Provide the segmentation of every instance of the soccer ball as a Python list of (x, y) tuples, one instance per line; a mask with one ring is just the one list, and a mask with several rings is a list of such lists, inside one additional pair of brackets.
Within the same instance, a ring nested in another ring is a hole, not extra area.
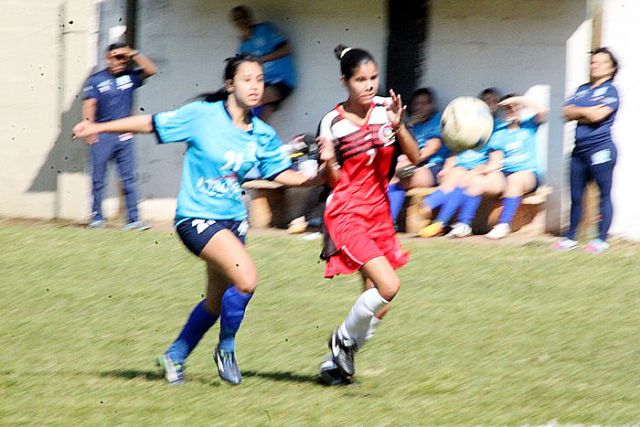
[(451, 101), (445, 109), (442, 115), (441, 122), (441, 130), (444, 143), (454, 152), (459, 152), (468, 149), (476, 149), (482, 147), (489, 139), (493, 130), (493, 117), (488, 106), (482, 100), (472, 97), (458, 97)]

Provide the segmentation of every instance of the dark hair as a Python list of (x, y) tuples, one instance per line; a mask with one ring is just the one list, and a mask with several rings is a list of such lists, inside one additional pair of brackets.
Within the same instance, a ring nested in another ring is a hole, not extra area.
[(340, 62), (340, 66), (341, 74), (347, 79), (351, 78), (355, 69), (364, 64), (371, 62), (375, 64), (376, 62), (373, 56), (368, 51), (357, 48), (351, 48), (341, 44), (334, 48), (334, 53)]
[(253, 14), (251, 10), (251, 9), (244, 5), (240, 5), (231, 9), (231, 16), (236, 15), (241, 19), (248, 21), (253, 21)]
[(608, 55), (611, 61), (614, 68), (614, 70), (612, 74), (611, 75), (611, 79), (612, 81), (615, 77), (618, 71), (618, 61), (609, 48), (605, 47), (602, 47), (595, 49), (590, 52), (591, 56), (593, 56), (600, 53), (603, 53)]
[(128, 47), (128, 44), (125, 42), (116, 42), (111, 44), (110, 44), (107, 49), (109, 52), (113, 50), (123, 48)]
[[(246, 62), (254, 62), (259, 63), (259, 60), (255, 56), (247, 54), (239, 54), (233, 57), (225, 59), (226, 64), (224, 70), (223, 78), (225, 82), (228, 80), (233, 80), (237, 72), (240, 65)], [(215, 92), (205, 93), (198, 95), (196, 99), (208, 102), (216, 102), (227, 99), (229, 97), (224, 86), (223, 88)]]
[(413, 101), (416, 97), (424, 95), (426, 95), (429, 99), (431, 103), (435, 103), (436, 98), (434, 89), (429, 87), (425, 87), (417, 89), (416, 89), (411, 96), (411, 101)]
[(478, 97), (481, 98), (487, 95), (493, 95), (500, 99), (501, 95), (500, 92), (497, 88), (493, 87), (489, 87), (481, 91)]

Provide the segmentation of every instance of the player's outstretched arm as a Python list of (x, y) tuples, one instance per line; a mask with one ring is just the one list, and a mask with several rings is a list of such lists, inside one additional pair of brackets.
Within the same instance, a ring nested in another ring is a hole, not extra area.
[(149, 133), (153, 131), (152, 119), (152, 115), (138, 115), (112, 121), (97, 123), (85, 120), (75, 125), (73, 129), (73, 139), (83, 138), (87, 139), (88, 144), (94, 136), (100, 133)]
[(284, 171), (275, 177), (274, 181), (287, 186), (297, 187), (300, 186), (316, 186), (324, 183), (325, 179), (325, 169), (322, 165), (318, 170), (318, 172), (312, 176), (306, 175), (301, 172), (294, 171), (290, 169)]

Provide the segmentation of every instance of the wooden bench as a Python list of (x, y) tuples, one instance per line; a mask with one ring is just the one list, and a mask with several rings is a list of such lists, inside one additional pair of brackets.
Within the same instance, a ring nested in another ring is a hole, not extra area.
[(285, 187), (281, 184), (272, 181), (264, 180), (252, 180), (244, 183), (243, 188), (251, 198), (248, 202), (249, 223), (252, 228), (284, 227), (287, 225), (286, 218), (287, 212), (285, 198)]
[[(525, 195), (512, 222), (512, 231), (517, 231), (526, 225), (535, 223), (537, 219), (541, 219), (541, 214), (544, 210), (544, 205), (548, 196), (552, 193), (552, 187), (545, 185), (541, 185), (535, 192)], [(419, 207), (424, 198), (435, 191), (437, 187), (419, 187), (407, 191), (407, 200), (405, 218), (405, 231), (410, 234), (416, 234), (426, 223), (419, 213)], [(493, 197), (484, 197), (472, 224), (474, 234), (486, 234), (497, 222), (502, 210), (502, 206), (499, 198)]]

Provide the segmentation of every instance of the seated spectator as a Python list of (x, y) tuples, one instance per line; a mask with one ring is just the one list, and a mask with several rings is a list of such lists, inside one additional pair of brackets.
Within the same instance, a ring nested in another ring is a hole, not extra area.
[(315, 187), (308, 188), (304, 203), (302, 207), (302, 215), (295, 218), (289, 223), (288, 230), (289, 234), (298, 234), (306, 232), (310, 228), (319, 230), (322, 227), (324, 210), (327, 198), (330, 194), (331, 190), (328, 186), (317, 186)]
[[(512, 220), (524, 195), (537, 189), (541, 181), (539, 165), (537, 159), (537, 150), (536, 133), (539, 125), (546, 121), (548, 110), (521, 96), (506, 95), (497, 106), (504, 111), (505, 127), (495, 131), (488, 143), (489, 155), (490, 159), (482, 174), (473, 177), (464, 188), (461, 211), (458, 222), (448, 235), (452, 237), (465, 237), (471, 234), (471, 224), (480, 203), (482, 195), (501, 195), (503, 208), (498, 222), (485, 237), (492, 239), (502, 239), (510, 233)], [(533, 111), (533, 114), (523, 118), (521, 114), (524, 107)]]
[(425, 198), (422, 204), (422, 215), (427, 219), (431, 219), (433, 209), (441, 208), (434, 222), (421, 229), (418, 233), (418, 237), (434, 237), (442, 234), (445, 228), (462, 204), (464, 189), (476, 176), (484, 174), (487, 166), (488, 156), (488, 148), (486, 145), (479, 149), (467, 149), (452, 156), (447, 159), (439, 175), (441, 182), (437, 190)]
[(404, 155), (399, 157), (395, 177), (391, 180), (388, 191), (392, 217), (395, 223), (404, 203), (406, 193), (408, 189), (419, 187), (431, 187), (438, 184), (438, 174), (442, 169), (444, 161), (450, 154), (449, 149), (442, 143), (440, 127), (441, 113), (437, 109), (434, 90), (430, 88), (420, 88), (413, 93), (410, 103), (410, 117), (406, 124), (418, 143), (420, 150), (420, 160), (414, 169)]
[(265, 83), (265, 88), (261, 106), (256, 109), (256, 114), (267, 123), (272, 113), (276, 111), (282, 101), (288, 97), (294, 89), (296, 84), (296, 76), (289, 43), (272, 23), (267, 22), (255, 23), (252, 11), (247, 6), (236, 6), (231, 11), (231, 20), (238, 30), (241, 41), (238, 53), (252, 55), (258, 58), (263, 67)]
[(501, 95), (498, 89), (494, 87), (483, 89), (478, 96), (478, 98), (485, 102), (488, 106), (493, 116), (496, 117), (498, 110), (498, 105), (500, 101)]

